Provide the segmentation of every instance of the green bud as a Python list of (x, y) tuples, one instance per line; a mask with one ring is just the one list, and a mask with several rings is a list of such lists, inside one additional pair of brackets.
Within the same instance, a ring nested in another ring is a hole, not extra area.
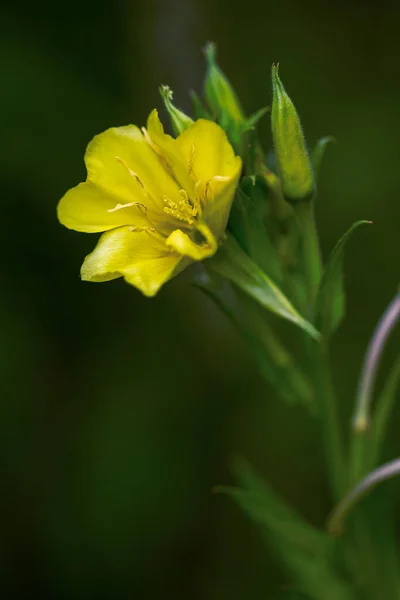
[(161, 85), (159, 90), (167, 111), (170, 117), (173, 129), (175, 134), (178, 135), (180, 134), (190, 126), (193, 124), (193, 120), (188, 116), (184, 113), (175, 107), (172, 103), (173, 93), (169, 86), (165, 85)]
[(293, 203), (312, 198), (316, 190), (314, 175), (305, 140), (298, 115), (293, 103), (286, 92), (278, 74), (278, 65), (273, 65), (272, 70), (273, 99), (272, 112), (272, 133), (279, 175), (281, 180), (284, 196), (288, 201)]
[(216, 117), (227, 126), (229, 122), (240, 123), (245, 120), (245, 117), (235, 92), (229, 81), (217, 64), (216, 61), (216, 49), (214, 43), (208, 43), (204, 50), (208, 66), (205, 83), (205, 96), (210, 108)]

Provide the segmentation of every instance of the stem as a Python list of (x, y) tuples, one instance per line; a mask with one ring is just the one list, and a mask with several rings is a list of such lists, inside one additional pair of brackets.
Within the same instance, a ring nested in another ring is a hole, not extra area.
[(334, 500), (337, 501), (342, 497), (345, 487), (344, 468), (344, 458), (343, 445), (338, 416), (336, 399), (329, 366), (329, 355), (327, 347), (323, 341), (320, 345), (316, 346), (315, 351), (314, 374), (317, 394), (317, 398), (321, 411), (321, 425), (327, 465), (329, 470), (331, 489)]
[[(342, 495), (344, 490), (344, 464), (343, 447), (337, 411), (337, 404), (329, 366), (329, 354), (327, 342), (323, 339), (317, 346), (306, 340), (311, 361), (311, 368), (314, 375), (315, 386), (321, 412), (321, 424), (325, 455), (329, 473), (332, 494), (334, 499), (338, 500)], [(312, 314), (321, 279), (322, 267), (322, 261), (314, 215), (314, 206), (313, 201), (303, 201), (296, 206), (296, 213), (302, 236), (303, 250), (303, 266), (308, 288), (308, 300), (309, 310)]]
[(371, 489), (381, 482), (396, 476), (400, 475), (400, 459), (396, 459), (378, 468), (373, 471), (360, 481), (340, 503), (335, 508), (328, 520), (327, 528), (330, 533), (339, 533), (342, 528), (344, 519), (350, 511), (364, 496)]
[(368, 347), (365, 358), (357, 395), (356, 407), (353, 418), (353, 430), (356, 432), (363, 432), (369, 427), (370, 421), (370, 408), (375, 382), (376, 376), (383, 350), (389, 335), (396, 324), (400, 317), (400, 290), (382, 316), (375, 330)]
[(312, 310), (319, 286), (322, 270), (322, 261), (315, 221), (314, 216), (314, 205), (312, 201), (302, 201), (296, 207), (296, 213), (302, 236), (303, 250), (303, 264), (308, 287), (309, 297), (309, 309)]
[(364, 473), (366, 460), (369, 449), (369, 442), (370, 412), (376, 377), (378, 369), (385, 345), (390, 334), (400, 317), (400, 291), (391, 302), (379, 321), (368, 346), (361, 375), (357, 394), (356, 405), (352, 421), (352, 426), (353, 434), (351, 448), (350, 473), (350, 482), (353, 486)]

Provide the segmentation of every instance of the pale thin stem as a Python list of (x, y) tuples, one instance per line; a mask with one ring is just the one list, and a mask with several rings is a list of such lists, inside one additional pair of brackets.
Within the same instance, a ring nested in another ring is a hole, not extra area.
[(354, 432), (363, 432), (368, 429), (370, 422), (370, 409), (376, 376), (383, 350), (389, 335), (396, 324), (400, 317), (400, 290), (382, 316), (376, 328), (369, 344), (365, 358), (357, 395), (356, 405), (352, 423)]
[(381, 482), (400, 475), (400, 459), (395, 459), (374, 470), (359, 482), (344, 498), (336, 507), (329, 517), (327, 524), (327, 528), (330, 533), (340, 533), (345, 518), (353, 507), (360, 501), (365, 494)]

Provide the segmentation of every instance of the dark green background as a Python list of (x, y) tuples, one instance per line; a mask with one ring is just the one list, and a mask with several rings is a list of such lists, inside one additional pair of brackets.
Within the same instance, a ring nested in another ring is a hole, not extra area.
[[(31, 2), (27, 0), (5, 0), (0, 11), (1, 277), (0, 314), (1, 345), (0, 466), (0, 594), (1, 598), (84, 599), (131, 598), (229, 600), (290, 597), (282, 587), (285, 582), (254, 530), (228, 499), (210, 494), (213, 484), (230, 482), (228, 461), (239, 452), (251, 460), (285, 496), (295, 502), (312, 521), (321, 525), (329, 507), (318, 433), (301, 410), (280, 405), (258, 375), (241, 340), (212, 305), (189, 286), (187, 273), (170, 283), (151, 301), (120, 280), (106, 284), (82, 284), (78, 275), (83, 257), (93, 248), (96, 236), (67, 231), (57, 223), (55, 209), (61, 194), (84, 178), (84, 148), (93, 135), (109, 127), (130, 123), (143, 124), (152, 107), (161, 108), (157, 85), (167, 82), (175, 91), (176, 103), (189, 110), (187, 89), (201, 90), (204, 73), (202, 47), (208, 39), (218, 42), (220, 64), (235, 86), (246, 110), (251, 112), (271, 102), (270, 63), (279, 62), (282, 79), (299, 109), (310, 146), (320, 135), (333, 134), (338, 143), (330, 148), (321, 175), (317, 213), (324, 255), (353, 220), (368, 218), (375, 224), (356, 233), (346, 259), (348, 314), (334, 345), (334, 369), (344, 422), (348, 423), (362, 355), (373, 326), (396, 289), (399, 279), (400, 175), (400, 72), (398, 62), (400, 4), (387, 0), (372, 4), (361, 1), (300, 2), (181, 0)], [(386, 456), (399, 454), (396, 418)], [(383, 375), (396, 351), (395, 338), (387, 352)], [(266, 144), (270, 144), (268, 116), (260, 127)]]

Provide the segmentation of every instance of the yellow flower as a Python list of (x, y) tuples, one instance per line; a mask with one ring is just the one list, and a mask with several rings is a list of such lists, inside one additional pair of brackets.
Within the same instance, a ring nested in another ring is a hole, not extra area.
[(135, 286), (148, 296), (154, 296), (163, 284), (191, 263), (214, 255), (225, 230), (241, 168), (241, 159), (235, 155), (222, 129), (215, 123), (200, 119), (191, 125), (175, 139), (165, 134), (156, 109), (149, 116), (147, 130), (132, 125), (110, 129), (95, 137), (88, 146), (85, 157), (87, 180), (67, 192), (58, 204), (58, 219), (68, 228), (85, 232), (103, 232), (94, 251), (86, 257), (81, 269), (81, 278), (88, 281), (107, 281), (123, 276), (127, 282)]

